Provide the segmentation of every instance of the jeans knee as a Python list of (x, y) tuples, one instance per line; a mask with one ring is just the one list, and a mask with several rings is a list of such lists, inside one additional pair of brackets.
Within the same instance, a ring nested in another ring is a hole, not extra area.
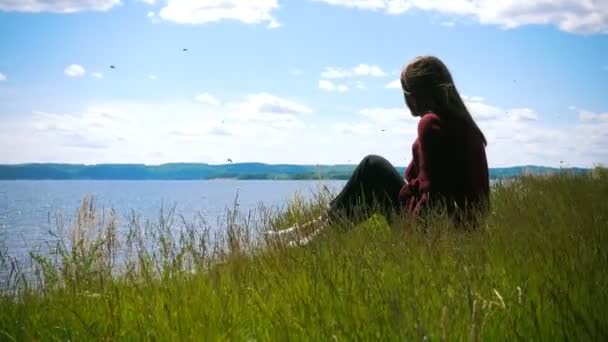
[(390, 163), (383, 157), (378, 155), (370, 154), (363, 158), (362, 162), (360, 162), (364, 165), (368, 166), (372, 166), (384, 165), (388, 163)]

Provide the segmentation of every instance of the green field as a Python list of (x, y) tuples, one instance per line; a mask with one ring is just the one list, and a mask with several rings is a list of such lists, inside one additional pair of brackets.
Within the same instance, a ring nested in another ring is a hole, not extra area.
[[(218, 243), (208, 244), (213, 240), (204, 222), (183, 220), (166, 210), (154, 223), (131, 219), (129, 239), (118, 239), (116, 230), (118, 223), (110, 211), (102, 213), (85, 200), (77, 221), (65, 226), (70, 233), (53, 258), (36, 257), (36, 275), (25, 278), (9, 256), (2, 255), (3, 268), (9, 271), (1, 280), (4, 294), (0, 298), (0, 340), (167, 340), (436, 340), (608, 340), (608, 173), (600, 168), (587, 175), (560, 174), (548, 177), (525, 177), (494, 187), (492, 194), (492, 212), (477, 231), (455, 229), (439, 215), (423, 223), (406, 219), (392, 228), (378, 215), (355, 227), (334, 227), (304, 248), (287, 248), (279, 244), (255, 243), (255, 231), (263, 228), (252, 225), (247, 213), (229, 212), (225, 219), (225, 230)], [(270, 226), (280, 226), (316, 215), (327, 196), (320, 196), (317, 203), (303, 203), (295, 197), (287, 213), (281, 215), (261, 209), (255, 214), (263, 216)]]

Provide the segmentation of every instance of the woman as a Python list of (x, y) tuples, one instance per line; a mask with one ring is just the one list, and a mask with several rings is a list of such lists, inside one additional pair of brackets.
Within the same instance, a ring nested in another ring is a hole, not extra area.
[(455, 86), (450, 73), (442, 61), (432, 56), (416, 57), (402, 72), (400, 79), (406, 103), (413, 116), (419, 117), (418, 136), (412, 147), (412, 160), (407, 168), (404, 180), (386, 159), (373, 155), (365, 157), (337, 197), (332, 201), (325, 215), (308, 223), (270, 234), (282, 235), (306, 232), (300, 243), (306, 243), (326, 226), (329, 220), (344, 218), (356, 223), (367, 217), (372, 210), (382, 212), (390, 222), (395, 214), (418, 216), (435, 209), (444, 209), (457, 223), (470, 223), (477, 213), (487, 210), (489, 203), (489, 177), (485, 151), (486, 139), (467, 109)]

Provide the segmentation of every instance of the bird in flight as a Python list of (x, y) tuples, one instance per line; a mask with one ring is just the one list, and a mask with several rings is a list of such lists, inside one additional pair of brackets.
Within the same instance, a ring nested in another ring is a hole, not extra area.
[(108, 66), (112, 69), (116, 69), (117, 68), (113, 65)]
[(189, 50), (187, 48), (183, 48), (182, 50), (183, 52), (187, 52)]
[(227, 158), (227, 162), (229, 163), (233, 163), (232, 159), (231, 158)]
[(381, 129), (382, 132), (385, 132), (387, 130), (385, 129)]

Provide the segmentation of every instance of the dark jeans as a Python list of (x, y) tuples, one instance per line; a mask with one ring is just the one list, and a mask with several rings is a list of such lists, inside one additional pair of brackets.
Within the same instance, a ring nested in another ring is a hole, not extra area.
[(400, 206), (398, 195), (405, 181), (389, 161), (382, 157), (375, 155), (369, 155), (362, 160), (355, 170), (353, 174), (337, 197), (332, 201), (328, 212), (330, 219), (335, 220), (346, 219), (353, 223), (358, 223), (367, 218), (374, 212), (378, 212), (384, 215), (389, 222), (391, 222), (394, 214), (399, 212)]

